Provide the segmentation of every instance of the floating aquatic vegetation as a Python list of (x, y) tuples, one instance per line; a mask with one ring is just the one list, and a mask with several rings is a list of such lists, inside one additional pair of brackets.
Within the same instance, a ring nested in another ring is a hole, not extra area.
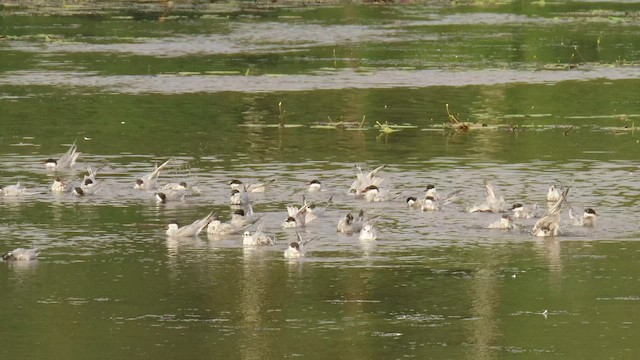
[(550, 117), (553, 115), (548, 113), (546, 114), (508, 114), (502, 115), (502, 118), (506, 119), (511, 118), (537, 118)]
[(377, 121), (375, 127), (384, 133), (391, 133), (395, 132), (400, 131), (403, 129), (409, 129), (416, 128), (418, 127), (410, 124), (388, 124), (385, 120), (385, 123), (381, 123)]
[(278, 124), (274, 124), (254, 123), (243, 123), (245, 124), (240, 124), (238, 125), (242, 127), (259, 128), (297, 128), (304, 127), (304, 125), (300, 124), (286, 124), (282, 125)]
[(536, 66), (536, 70), (539, 71), (564, 71), (576, 69), (578, 65), (574, 63), (556, 63), (554, 64), (539, 64)]
[(360, 123), (356, 121), (332, 120), (328, 115), (328, 121), (324, 122), (313, 122), (310, 126), (310, 128), (319, 129), (339, 129), (352, 128), (356, 128), (360, 127)]
[(355, 130), (369, 130), (371, 127), (364, 127), (363, 125), (367, 116), (365, 114), (360, 122), (354, 121), (347, 121), (341, 120), (335, 121), (329, 117), (327, 122), (323, 122), (319, 121), (317, 122), (313, 122), (310, 126), (310, 128), (319, 129), (332, 129)]
[(614, 119), (621, 120), (626, 121), (624, 120), (629, 120), (629, 118), (635, 118), (640, 117), (640, 114), (614, 114), (612, 115), (599, 115), (577, 116), (566, 116), (563, 118), (568, 119)]
[[(174, 74), (176, 74), (182, 76), (190, 76), (211, 75), (238, 75), (242, 73), (238, 71), (219, 71), (213, 70), (211, 71), (206, 71), (202, 72), (194, 71), (181, 71)], [(166, 74), (161, 74), (164, 75), (170, 75), (173, 73), (164, 73)]]

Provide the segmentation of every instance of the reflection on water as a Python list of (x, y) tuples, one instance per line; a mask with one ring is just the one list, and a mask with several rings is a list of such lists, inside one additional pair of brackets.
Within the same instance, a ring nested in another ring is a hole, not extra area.
[(549, 282), (551, 286), (558, 288), (560, 287), (563, 274), (563, 269), (560, 242), (558, 238), (545, 238), (543, 239), (539, 239), (534, 243), (537, 251), (539, 251), (541, 257), (547, 260), (548, 264), (550, 280)]

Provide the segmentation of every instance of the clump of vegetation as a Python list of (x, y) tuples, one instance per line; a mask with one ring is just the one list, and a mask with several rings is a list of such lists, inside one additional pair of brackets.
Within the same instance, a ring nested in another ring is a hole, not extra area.
[(449, 109), (449, 105), (447, 102), (446, 107), (446, 109), (448, 117), (449, 122), (453, 123), (456, 130), (466, 131), (470, 129), (470, 124), (465, 122), (461, 122), (455, 115), (451, 114)]

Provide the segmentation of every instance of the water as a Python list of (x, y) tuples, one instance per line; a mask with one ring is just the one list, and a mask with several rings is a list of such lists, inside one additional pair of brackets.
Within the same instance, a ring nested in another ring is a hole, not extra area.
[[(21, 183), (33, 193), (25, 197), (0, 199), (2, 250), (31, 246), (43, 249), (39, 261), (0, 263), (0, 313), (1, 355), (25, 358), (212, 358), (272, 359), (287, 358), (632, 358), (637, 351), (638, 263), (640, 256), (638, 205), (638, 84), (637, 5), (631, 2), (574, 2), (567, 4), (464, 4), (455, 7), (440, 3), (383, 6), (272, 4), (73, 4), (62, 8), (3, 5), (0, 26), (6, 36), (0, 40), (1, 185)], [(562, 237), (536, 239), (527, 232), (536, 220), (519, 220), (520, 229), (507, 232), (483, 229), (500, 215), (464, 213), (465, 208), (483, 200), (483, 180), (490, 180), (509, 203), (543, 204), (549, 184), (573, 182), (568, 205), (579, 211), (593, 206), (600, 216), (595, 229), (564, 225)], [(167, 239), (163, 229), (168, 221), (190, 222), (213, 211), (227, 219), (230, 213), (227, 181), (234, 178), (255, 182), (277, 179), (266, 193), (251, 196), (265, 230), (278, 238), (277, 246), (243, 248), (240, 235), (221, 238)], [(326, 215), (299, 232), (308, 242), (306, 258), (288, 262), (281, 254), (296, 232), (280, 228), (288, 204), (300, 204), (307, 182), (318, 177), (329, 190), (308, 198), (321, 203), (334, 196)], [(135, 179), (170, 157), (172, 162), (159, 183), (185, 180), (203, 192), (182, 202), (157, 205), (149, 193), (132, 189)], [(367, 171), (385, 163), (385, 185), (399, 195), (396, 201), (373, 204), (346, 195), (358, 163)], [(79, 182), (87, 164), (99, 169), (100, 192), (84, 198), (51, 194), (49, 187), (56, 176)], [(340, 217), (361, 210), (378, 219), (379, 240), (372, 244), (334, 231)], [(461, 199), (439, 212), (425, 213), (405, 207), (406, 196), (421, 196), (430, 182), (442, 193), (462, 189)], [(63, 153), (74, 140), (82, 153), (75, 171), (53, 172), (44, 169), (43, 160)], [(448, 126), (447, 103), (451, 115), (477, 125), (465, 132)], [(377, 122), (410, 126), (387, 134), (373, 126)], [(360, 129), (325, 128), (338, 121), (361, 122)]]

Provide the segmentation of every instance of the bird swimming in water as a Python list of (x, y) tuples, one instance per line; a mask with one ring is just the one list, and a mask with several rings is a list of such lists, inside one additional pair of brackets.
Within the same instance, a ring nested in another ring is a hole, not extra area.
[(171, 160), (171, 158), (159, 166), (154, 165), (154, 169), (151, 173), (147, 174), (140, 178), (136, 180), (136, 184), (134, 186), (135, 189), (142, 190), (152, 190), (156, 189), (157, 185), (157, 180), (159, 176), (161, 170), (167, 166)]
[(283, 223), (283, 228), (305, 227), (308, 223), (316, 219), (318, 217), (312, 213), (308, 211), (309, 204), (307, 203), (299, 208), (292, 205), (287, 205), (287, 211), (288, 215), (287, 219)]
[(507, 230), (514, 229), (516, 228), (514, 224), (512, 223), (512, 219), (510, 215), (508, 214), (502, 214), (500, 220), (499, 220), (488, 225), (486, 228), (491, 229)]
[(47, 169), (51, 169), (64, 170), (71, 169), (75, 164), (77, 159), (80, 154), (77, 150), (77, 148), (75, 141), (70, 147), (67, 152), (60, 156), (60, 158), (56, 160), (57, 159), (50, 158), (45, 161), (45, 165)]
[(308, 186), (307, 191), (311, 193), (316, 192), (322, 191), (322, 185), (319, 180), (315, 179), (313, 180), (312, 180), (306, 185)]
[(261, 230), (261, 226), (259, 226), (257, 230), (253, 233), (249, 231), (245, 231), (243, 234), (243, 246), (257, 246), (270, 245), (274, 245), (276, 240), (274, 236), (270, 236), (265, 233)]
[(378, 235), (373, 223), (367, 223), (363, 225), (359, 235), (359, 240), (366, 241), (372, 241), (377, 239)]
[(232, 214), (229, 222), (222, 222), (219, 217), (214, 217), (207, 227), (207, 232), (209, 235), (220, 236), (241, 233), (250, 227), (260, 219), (260, 217), (251, 217), (245, 216), (245, 213), (243, 209), (238, 209)]
[(29, 249), (21, 248), (17, 248), (2, 255), (2, 259), (6, 261), (25, 261), (36, 260), (40, 250), (36, 248)]
[(526, 207), (523, 204), (519, 203), (515, 203), (510, 209), (508, 209), (512, 211), (514, 220), (515, 219), (528, 219), (535, 218), (536, 216), (535, 212)]
[(356, 220), (351, 213), (349, 213), (339, 220), (337, 227), (337, 232), (350, 234), (360, 232), (362, 228), (364, 219), (364, 211), (361, 209)]
[(485, 202), (480, 205), (475, 205), (468, 209), (468, 212), (501, 212), (506, 210), (506, 203), (503, 197), (496, 194), (496, 192), (493, 187), (489, 182), (485, 180), (484, 184), (485, 184), (486, 195)]
[(61, 193), (68, 192), (72, 190), (71, 184), (67, 181), (63, 180), (60, 178), (56, 178), (51, 186), (51, 191), (55, 193)]
[(291, 242), (288, 247), (283, 254), (285, 258), (292, 259), (298, 258), (306, 256), (305, 245), (314, 239), (311, 239), (304, 241), (300, 235), (300, 234), (296, 232), (297, 242)]
[(422, 201), (421, 208), (422, 211), (438, 211), (442, 209), (442, 207), (447, 205), (457, 200), (458, 196), (461, 192), (461, 190), (456, 190), (446, 195), (443, 199), (439, 199), (436, 197), (430, 196), (426, 196), (426, 198)]
[(246, 191), (242, 191), (235, 189), (231, 190), (231, 195), (229, 199), (229, 204), (232, 205), (248, 205), (250, 202), (248, 194)]
[(364, 189), (364, 197), (366, 201), (371, 202), (382, 202), (391, 200), (395, 198), (401, 194), (392, 194), (386, 189), (381, 189), (375, 185), (370, 185)]
[(195, 221), (191, 224), (181, 227), (180, 227), (176, 221), (170, 222), (167, 227), (166, 234), (169, 237), (177, 238), (182, 237), (196, 237), (209, 223), (213, 218), (213, 213), (209, 213), (206, 217)]
[(569, 208), (569, 217), (573, 224), (578, 226), (593, 227), (597, 219), (598, 215), (593, 208), (586, 208), (583, 212), (582, 217), (578, 217), (574, 212), (572, 208)]
[(377, 186), (381, 185), (384, 179), (377, 175), (379, 172), (387, 166), (385, 165), (381, 165), (365, 175), (359, 165), (355, 165), (357, 172), (357, 178), (353, 182), (349, 190), (349, 194), (357, 196), (362, 196), (367, 192), (367, 188), (372, 185)]
[(266, 191), (267, 187), (271, 184), (276, 181), (276, 179), (272, 179), (264, 183), (258, 183), (246, 185), (241, 181), (237, 179), (233, 179), (228, 182), (228, 184), (232, 190), (237, 190), (241, 192), (262, 193)]
[(20, 182), (19, 182), (14, 185), (2, 186), (0, 186), (0, 196), (14, 196), (27, 195), (28, 193), (27, 189), (20, 184)]

